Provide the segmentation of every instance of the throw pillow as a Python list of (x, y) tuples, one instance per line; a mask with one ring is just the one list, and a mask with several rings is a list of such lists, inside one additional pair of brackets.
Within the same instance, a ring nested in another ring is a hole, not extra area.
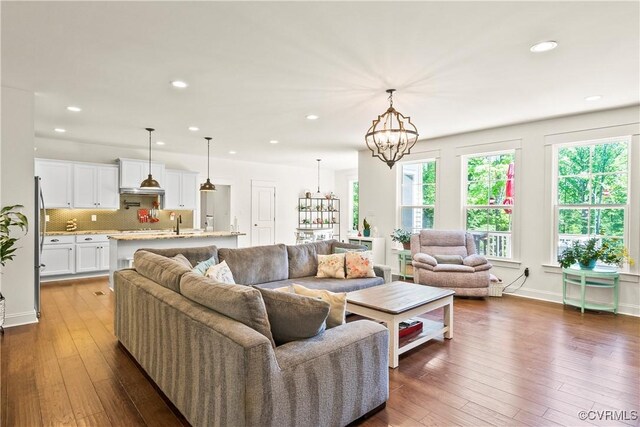
[(179, 262), (189, 269), (192, 269), (193, 267), (191, 263), (185, 256), (181, 254), (178, 254), (171, 258)]
[(215, 256), (212, 256), (212, 257), (206, 260), (199, 263), (193, 268), (193, 272), (198, 273), (202, 275), (204, 275), (211, 266), (216, 264), (217, 262)]
[(226, 262), (227, 261), (223, 261), (216, 265), (212, 265), (206, 272), (205, 276), (206, 276), (220, 283), (235, 284), (235, 282), (231, 271)]
[(329, 329), (341, 325), (345, 323), (346, 305), (346, 298), (347, 294), (346, 292), (336, 293), (325, 290), (310, 289), (298, 284), (293, 284), (292, 287), (296, 294), (315, 298), (326, 302), (330, 304), (330, 309), (326, 324), (327, 329)]
[(318, 269), (316, 277), (319, 278), (330, 278), (345, 279), (345, 273), (344, 269), (345, 263), (345, 254), (333, 254), (329, 255), (318, 255)]
[(349, 248), (339, 247), (335, 247), (334, 249), (334, 253), (339, 254), (339, 253), (356, 252), (362, 252), (366, 250), (367, 249), (355, 248)]
[(329, 304), (320, 300), (290, 293), (255, 287), (262, 294), (268, 317), (272, 336), (277, 346), (290, 342), (314, 337), (326, 329), (326, 321), (330, 308)]
[(372, 251), (366, 251), (364, 252), (349, 252), (345, 254), (345, 260), (347, 275), (347, 279), (358, 278), (376, 277), (373, 266), (372, 257)]
[(456, 264), (460, 265), (463, 264), (463, 260), (462, 256), (458, 255), (433, 255), (433, 256), (439, 264)]

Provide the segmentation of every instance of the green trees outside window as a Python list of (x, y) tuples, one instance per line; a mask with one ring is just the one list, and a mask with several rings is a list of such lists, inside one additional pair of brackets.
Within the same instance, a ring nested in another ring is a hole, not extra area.
[(401, 205), (400, 207), (401, 223), (400, 227), (408, 232), (415, 233), (422, 229), (430, 229), (434, 227), (434, 218), (436, 198), (436, 164), (435, 160), (429, 160), (418, 163), (403, 164), (401, 172)]
[(356, 179), (356, 181), (350, 181), (351, 205), (351, 230), (358, 230), (359, 226), (359, 183)]
[(557, 219), (558, 255), (562, 254), (575, 240), (584, 241), (594, 237), (612, 246), (624, 247), (625, 223), (628, 200), (628, 139), (621, 138), (597, 142), (562, 146), (557, 149)]
[(511, 152), (466, 157), (466, 201), (465, 205), (466, 229), (473, 234), (478, 252), (488, 256), (504, 258), (511, 258), (512, 234), (512, 216), (515, 200), (515, 152)]

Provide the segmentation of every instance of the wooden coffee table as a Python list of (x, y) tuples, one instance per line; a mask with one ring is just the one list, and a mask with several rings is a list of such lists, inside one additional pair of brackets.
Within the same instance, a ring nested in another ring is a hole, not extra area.
[[(396, 368), (399, 364), (399, 355), (414, 348), (435, 337), (441, 335), (448, 339), (453, 338), (453, 296), (455, 292), (451, 290), (396, 281), (388, 284), (347, 293), (347, 311), (372, 319), (384, 322), (389, 330), (389, 367)], [(399, 324), (405, 320), (434, 310), (444, 306), (444, 318), (442, 323), (423, 319), (423, 331), (417, 336), (399, 339)]]

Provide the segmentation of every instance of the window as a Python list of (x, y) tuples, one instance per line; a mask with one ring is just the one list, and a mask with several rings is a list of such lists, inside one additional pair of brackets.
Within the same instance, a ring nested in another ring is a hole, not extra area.
[(500, 153), (487, 154), (466, 157), (464, 165), (466, 173), (464, 214), (466, 225), (466, 230), (473, 234), (478, 253), (491, 257), (500, 258), (512, 258), (512, 243), (513, 217), (515, 190), (515, 151), (509, 151)]
[(556, 215), (555, 238), (557, 251), (555, 255), (561, 254), (573, 241), (596, 237), (613, 245), (623, 246), (627, 235), (627, 216), (629, 195), (628, 172), (628, 137), (560, 145), (556, 151), (556, 174), (555, 197)]
[(430, 229), (434, 227), (434, 222), (436, 191), (436, 160), (430, 160), (418, 163), (402, 164), (401, 172), (400, 185), (401, 196), (400, 201), (400, 227), (413, 233), (417, 232), (422, 229)]
[(348, 205), (349, 219), (349, 226), (350, 231), (357, 231), (359, 224), (359, 184), (358, 180), (349, 180), (349, 201)]

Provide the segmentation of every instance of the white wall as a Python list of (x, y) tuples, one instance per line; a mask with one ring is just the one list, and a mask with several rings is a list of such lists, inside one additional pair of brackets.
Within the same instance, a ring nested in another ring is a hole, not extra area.
[(350, 193), (349, 182), (358, 179), (358, 169), (346, 169), (344, 170), (335, 171), (335, 189), (334, 191), (336, 195), (340, 200), (341, 205), (340, 206), (341, 211), (340, 214), (340, 232), (342, 241), (346, 241), (348, 233), (350, 230), (350, 216), (349, 207)]
[[(34, 124), (33, 119), (34, 93), (12, 88), (2, 87), (1, 99), (2, 113), (0, 149), (2, 153), (0, 160), (1, 164), (0, 173), (1, 190), (0, 206), (19, 204), (24, 206), (23, 213), (27, 216), (30, 226), (34, 219), (34, 166), (33, 162), (34, 152)], [(2, 270), (2, 292), (6, 299), (6, 319), (5, 326), (13, 326), (21, 324), (37, 322), (34, 305), (34, 229), (30, 227), (26, 236), (21, 237), (17, 244), (18, 248), (15, 259), (9, 262)]]
[[(297, 211), (298, 197), (302, 196), (305, 189), (314, 190), (317, 186), (317, 168), (315, 159), (309, 159), (307, 167), (296, 167), (211, 158), (211, 181), (215, 184), (224, 184), (231, 185), (231, 221), (237, 215), (240, 231), (248, 234), (239, 238), (239, 246), (250, 246), (251, 214), (251, 180), (273, 181), (276, 186), (276, 243), (295, 244), (294, 230), (297, 226), (298, 216)], [(141, 145), (140, 149), (122, 148), (106, 145), (88, 144), (56, 139), (36, 138), (37, 157), (63, 160), (105, 163), (112, 163), (119, 157), (125, 158), (144, 159), (148, 156), (147, 148)], [(200, 175), (200, 181), (205, 181), (207, 164), (205, 145), (202, 155), (182, 154), (154, 149), (153, 160), (165, 163), (167, 168), (197, 171)], [(325, 192), (332, 191), (334, 183), (334, 170), (321, 169), (321, 190)], [(195, 223), (200, 224), (197, 218)]]
[[(639, 128), (640, 106), (630, 107), (514, 125), (434, 139), (418, 143), (407, 160), (436, 158), (438, 162), (438, 189), (435, 218), (437, 229), (463, 229), (464, 221), (461, 205), (461, 155), (516, 147), (516, 176), (515, 245), (516, 263), (494, 262), (494, 272), (507, 283), (516, 278), (526, 266), (530, 268), (530, 276), (526, 284), (516, 294), (560, 303), (562, 296), (562, 283), (558, 268), (552, 266), (553, 229), (551, 197), (551, 154), (553, 144), (559, 143), (633, 134), (631, 153), (631, 207), (629, 244), (633, 259), (640, 260), (640, 153)], [(368, 150), (359, 152), (360, 216), (369, 218), (383, 236), (389, 235), (398, 222), (397, 178), (398, 166), (391, 170), (379, 160), (372, 158)], [(623, 275), (620, 287), (620, 312), (640, 315), (640, 283), (637, 265), (630, 274)], [(397, 269), (397, 261), (388, 236), (387, 238), (387, 264)], [(594, 301), (610, 301), (610, 292), (593, 292), (590, 299)]]

